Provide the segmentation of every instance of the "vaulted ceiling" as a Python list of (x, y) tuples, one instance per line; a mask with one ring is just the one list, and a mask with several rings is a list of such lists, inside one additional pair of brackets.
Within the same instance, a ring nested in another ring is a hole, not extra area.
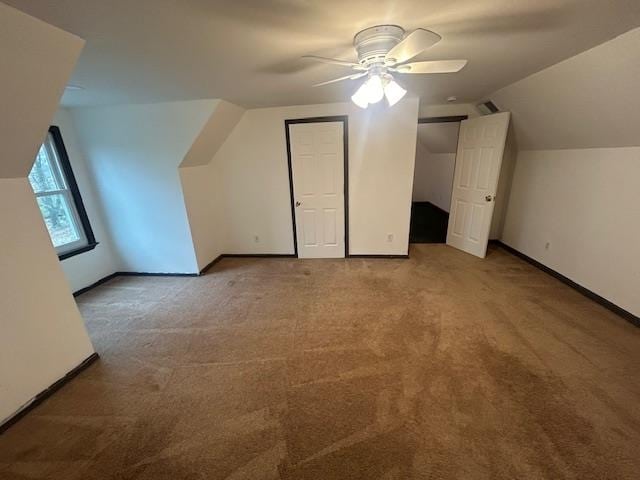
[(459, 74), (402, 78), (407, 87), (425, 103), (442, 103), (449, 95), (456, 95), (460, 101), (473, 101), (544, 68), (614, 37), (640, 24), (640, 2), (636, 0), (460, 0), (453, 2), (449, 0), (240, 0), (4, 0), (9, 4), (86, 39), (87, 43), (72, 80), (86, 90), (65, 93), (65, 105), (84, 105), (149, 102), (203, 98), (222, 98), (246, 107), (320, 103), (346, 100), (357, 86), (351, 82), (316, 88), (310, 84), (347, 74), (343, 67), (308, 63), (298, 57), (305, 54), (318, 54), (355, 60), (351, 37), (358, 31), (374, 24), (393, 23), (410, 30), (420, 27), (432, 29), (444, 37), (440, 43), (420, 56), (418, 60), (467, 58), (469, 65)]
[(620, 147), (640, 146), (640, 94), (637, 87), (640, 77), (640, 27), (612, 40), (550, 67), (491, 94), (491, 99), (502, 110), (512, 112), (512, 119), (519, 148), (527, 150)]

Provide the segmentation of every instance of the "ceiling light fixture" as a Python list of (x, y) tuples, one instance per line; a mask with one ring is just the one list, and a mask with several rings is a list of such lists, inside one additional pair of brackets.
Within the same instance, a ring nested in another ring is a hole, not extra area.
[(372, 73), (369, 77), (358, 89), (351, 98), (354, 103), (359, 107), (365, 109), (371, 104), (376, 104), (386, 97), (389, 106), (395, 105), (399, 100), (403, 98), (407, 91), (396, 82), (390, 74), (385, 74)]
[(402, 87), (389, 75), (390, 79), (384, 89), (384, 90), (389, 106), (393, 106), (404, 97), (407, 92), (407, 90)]
[(361, 108), (365, 109), (369, 106), (368, 90), (364, 82), (358, 89), (351, 98), (354, 104)]
[(419, 28), (408, 34), (403, 28), (396, 25), (378, 25), (364, 29), (355, 35), (353, 42), (358, 58), (357, 62), (314, 55), (307, 55), (303, 57), (314, 61), (351, 68), (352, 74), (315, 84), (318, 87), (348, 80), (355, 80), (366, 77), (366, 81), (361, 85), (351, 98), (356, 105), (363, 109), (386, 98), (389, 106), (393, 106), (403, 98), (407, 91), (395, 81), (394, 77), (410, 74), (442, 74), (459, 72), (466, 64), (467, 60), (436, 60), (411, 62), (409, 61), (440, 41), (442, 37), (434, 32)]

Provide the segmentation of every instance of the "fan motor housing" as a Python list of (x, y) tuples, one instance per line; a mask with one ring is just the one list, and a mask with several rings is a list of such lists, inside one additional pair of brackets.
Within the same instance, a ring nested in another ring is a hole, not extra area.
[(353, 43), (358, 55), (359, 63), (363, 65), (369, 65), (375, 63), (384, 62), (384, 56), (404, 38), (405, 31), (402, 27), (395, 25), (379, 25), (362, 30), (356, 34)]

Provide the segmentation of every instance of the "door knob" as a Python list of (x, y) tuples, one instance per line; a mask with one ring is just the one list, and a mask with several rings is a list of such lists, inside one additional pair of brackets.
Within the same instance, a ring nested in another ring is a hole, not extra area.
[(485, 200), (488, 202), (492, 202), (490, 201), (495, 200), (495, 196), (490, 195), (486, 195), (485, 198)]
[(301, 203), (300, 201), (296, 201), (295, 204), (296, 207), (298, 207), (302, 204)]

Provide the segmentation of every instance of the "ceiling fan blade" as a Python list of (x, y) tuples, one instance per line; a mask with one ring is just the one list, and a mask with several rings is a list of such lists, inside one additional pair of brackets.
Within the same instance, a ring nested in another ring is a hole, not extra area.
[(336, 59), (318, 56), (312, 55), (305, 55), (300, 58), (308, 59), (324, 63), (332, 64), (350, 67), (359, 67), (361, 66), (357, 63)]
[(366, 75), (367, 75), (368, 72), (362, 72), (360, 73), (354, 74), (338, 78), (313, 85), (313, 87), (316, 87), (325, 85), (345, 80), (352, 80), (357, 79)]
[(444, 60), (440, 61), (425, 61), (409, 63), (393, 67), (393, 71), (400, 73), (419, 74), (450, 73), (454, 73), (459, 71), (467, 64), (467, 60)]
[(385, 61), (389, 64), (397, 64), (405, 62), (427, 49), (431, 47), (441, 40), (441, 36), (428, 30), (422, 29), (417, 29), (406, 37), (386, 54)]

